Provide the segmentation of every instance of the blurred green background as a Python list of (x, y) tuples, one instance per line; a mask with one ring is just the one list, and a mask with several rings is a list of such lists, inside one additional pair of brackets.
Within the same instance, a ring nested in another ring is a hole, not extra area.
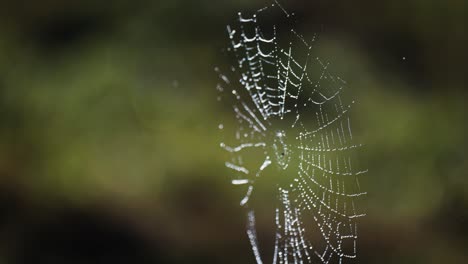
[[(166, 0), (154, 1), (2, 1), (0, 5), (0, 263), (255, 263), (245, 231), (245, 214), (239, 206), (239, 193), (230, 184), (230, 172), (224, 166), (225, 157), (219, 146), (218, 124), (227, 114), (217, 100), (215, 87), (218, 80), (213, 67), (227, 62), (222, 50), (227, 45), (225, 25), (233, 21), (238, 11), (253, 11), (269, 3), (263, 0), (211, 1)], [(319, 34), (320, 40), (314, 52), (328, 59), (353, 91), (358, 102), (355, 118), (366, 144), (363, 159), (370, 171), (361, 181), (368, 192), (366, 206), (367, 215), (360, 224), (358, 263), (466, 263), (468, 259), (468, 170), (466, 130), (466, 78), (468, 9), (466, 1), (404, 0), (372, 1), (318, 0), (284, 1), (285, 6), (297, 13), (300, 30), (306, 35)]]

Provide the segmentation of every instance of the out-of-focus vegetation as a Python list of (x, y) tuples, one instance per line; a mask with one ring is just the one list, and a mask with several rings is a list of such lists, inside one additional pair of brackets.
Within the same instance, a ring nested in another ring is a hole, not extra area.
[[(244, 229), (244, 211), (238, 206), (239, 194), (230, 184), (222, 152), (218, 147), (218, 123), (226, 113), (216, 100), (215, 84), (218, 80), (212, 68), (225, 60), (222, 50), (226, 42), (225, 25), (234, 19), (239, 10), (255, 10), (268, 1), (75, 1), (3, 1), (0, 10), (0, 263), (254, 263)], [(359, 263), (465, 263), (468, 258), (468, 196), (466, 118), (467, 3), (463, 1), (366, 1), (310, 1), (283, 1), (288, 8), (297, 11), (301, 33), (321, 36), (314, 52), (326, 58), (348, 83), (358, 101), (355, 119), (366, 144), (363, 160), (371, 172), (361, 179), (367, 191), (367, 215), (360, 227)]]

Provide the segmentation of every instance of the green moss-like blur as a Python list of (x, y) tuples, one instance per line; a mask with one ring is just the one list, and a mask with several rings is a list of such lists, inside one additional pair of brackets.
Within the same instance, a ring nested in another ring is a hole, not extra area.
[[(218, 123), (231, 114), (216, 99), (217, 76), (213, 68), (225, 62), (226, 24), (234, 20), (238, 11), (253, 11), (270, 1), (190, 1), (174, 0), (152, 1), (50, 1), (3, 1), (0, 10), (0, 263), (255, 263), (245, 231), (245, 211), (239, 207), (240, 192), (230, 185), (229, 171), (224, 167), (225, 156), (219, 147)], [(358, 125), (357, 133), (366, 142), (362, 159), (370, 171), (361, 181), (368, 193), (365, 206), (368, 214), (359, 226), (358, 263), (465, 263), (468, 259), (468, 195), (467, 117), (465, 103), (467, 93), (466, 62), (468, 4), (463, 1), (349, 1), (283, 1), (289, 10), (296, 10), (300, 29), (307, 37), (317, 33), (320, 38), (313, 52), (327, 59), (353, 91), (357, 104), (353, 119)]]

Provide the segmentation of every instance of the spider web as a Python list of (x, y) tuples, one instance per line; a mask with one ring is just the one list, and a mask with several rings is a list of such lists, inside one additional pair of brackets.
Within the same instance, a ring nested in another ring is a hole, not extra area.
[[(233, 172), (232, 184), (244, 189), (240, 204), (247, 209), (247, 233), (256, 262), (289, 263), (342, 263), (355, 261), (357, 251), (358, 219), (365, 215), (356, 204), (366, 193), (360, 190), (359, 175), (368, 172), (357, 167), (355, 152), (362, 146), (353, 138), (350, 114), (354, 101), (346, 101), (346, 82), (331, 72), (329, 63), (313, 55), (312, 45), (316, 40), (315, 35), (309, 42), (294, 29), (294, 14), (290, 13), (275, 1), (272, 5), (258, 10), (252, 14), (239, 13), (237, 21), (227, 27), (229, 39), (228, 53), (234, 61), (227, 72), (216, 68), (220, 81), (217, 87), (220, 94), (218, 99), (232, 110), (233, 121), (218, 125), (224, 136), (219, 146), (229, 154), (225, 166)], [(264, 204), (274, 204), (271, 217), (274, 224), (274, 237), (265, 239), (274, 242), (260, 241), (259, 231), (261, 227), (257, 220), (256, 213)], [(261, 184), (271, 185), (275, 193), (272, 201), (254, 202), (254, 197)]]

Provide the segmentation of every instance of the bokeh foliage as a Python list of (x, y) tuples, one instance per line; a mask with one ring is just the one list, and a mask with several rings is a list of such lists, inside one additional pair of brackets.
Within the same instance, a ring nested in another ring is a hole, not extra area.
[[(265, 1), (74, 1), (3, 1), (0, 15), (0, 263), (201, 263), (254, 263), (244, 229), (244, 212), (238, 205), (240, 194), (230, 183), (219, 141), (218, 122), (231, 113), (216, 101), (215, 86), (218, 80), (212, 68), (226, 62), (223, 52), (226, 42), (225, 25), (234, 19), (238, 11), (253, 10), (265, 5)], [(465, 1), (368, 1), (289, 1), (285, 4), (297, 13), (300, 30), (306, 35), (318, 34), (319, 40), (314, 52), (327, 59), (354, 92), (358, 103), (354, 119), (359, 124), (358, 132), (366, 143), (363, 158), (370, 172), (362, 181), (368, 192), (366, 217), (360, 231), (359, 263), (464, 263), (468, 257), (468, 196), (466, 122), (466, 89), (467, 5)]]

